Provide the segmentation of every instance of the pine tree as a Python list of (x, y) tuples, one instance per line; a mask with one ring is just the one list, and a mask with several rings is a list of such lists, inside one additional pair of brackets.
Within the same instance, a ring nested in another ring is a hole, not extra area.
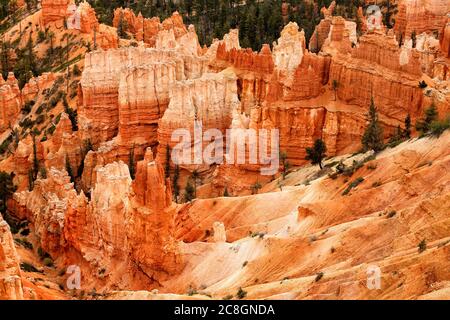
[(307, 146), (306, 151), (307, 155), (305, 159), (311, 161), (312, 165), (318, 164), (321, 170), (323, 169), (322, 165), (322, 161), (326, 156), (326, 146), (323, 140), (321, 139), (316, 139), (312, 148), (308, 147)]
[(258, 194), (259, 189), (263, 188), (262, 187), (262, 186), (258, 181), (256, 182), (252, 185), (251, 184), (250, 188), (252, 192), (252, 194)]
[(70, 178), (70, 180), (73, 184), (75, 181), (75, 180), (70, 162), (68, 155), (69, 154), (66, 154), (65, 159), (65, 167), (68, 174)]
[(200, 177), (200, 175), (198, 171), (196, 170), (195, 169), (192, 173), (191, 177), (193, 181), (194, 185), (194, 197), (198, 196), (196, 195), (197, 187), (197, 181)]
[(130, 176), (133, 181), (135, 178), (135, 155), (134, 150), (135, 146), (134, 143), (129, 153), (129, 161), (128, 165), (130, 173)]
[(416, 130), (424, 134), (428, 133), (430, 130), (431, 125), (433, 121), (437, 120), (438, 116), (438, 114), (436, 106), (433, 102), (430, 106), (430, 107), (425, 110), (423, 119), (416, 122)]
[(7, 79), (8, 74), (10, 70), (9, 57), (9, 53), (10, 47), (9, 42), (3, 41), (1, 47), (2, 51), (1, 52), (1, 63), (2, 75), (4, 79)]
[(12, 195), (15, 192), (16, 188), (13, 183), (13, 176), (7, 172), (1, 171), (0, 174), (0, 212), (5, 214), (6, 210), (6, 203), (7, 201)]
[(407, 139), (410, 139), (411, 137), (411, 118), (409, 113), (404, 120), (405, 126), (405, 135)]
[(225, 197), (229, 197), (230, 195), (228, 191), (227, 187), (225, 187), (223, 195)]
[(411, 35), (412, 44), (412, 48), (416, 48), (417, 41), (416, 32), (415, 30), (414, 30)]
[(175, 168), (174, 172), (172, 186), (173, 184), (173, 196), (176, 203), (178, 203), (178, 199), (180, 192), (180, 188), (178, 183), (180, 171), (178, 165), (176, 165)]
[(287, 153), (284, 151), (279, 153), (281, 154), (279, 155), (281, 163), (282, 171), (282, 176), (283, 180), (285, 179), (291, 166), (288, 160), (287, 159)]
[(382, 129), (379, 123), (377, 109), (375, 105), (373, 97), (372, 96), (369, 111), (369, 123), (363, 135), (362, 139), (363, 151), (372, 150), (378, 152), (382, 150), (384, 145), (383, 140)]
[(121, 12), (120, 12), (118, 24), (117, 29), (117, 34), (119, 38), (123, 38), (124, 39), (128, 38), (126, 31), (126, 27), (127, 28), (126, 22), (123, 17), (123, 13)]
[(166, 179), (170, 177), (170, 158), (171, 160), (170, 148), (168, 144), (166, 144), (166, 156), (164, 172), (165, 172), (165, 177)]
[(190, 202), (191, 201), (195, 198), (194, 194), (195, 192), (194, 188), (191, 183), (189, 178), (188, 180), (185, 189), (184, 198), (186, 202)]

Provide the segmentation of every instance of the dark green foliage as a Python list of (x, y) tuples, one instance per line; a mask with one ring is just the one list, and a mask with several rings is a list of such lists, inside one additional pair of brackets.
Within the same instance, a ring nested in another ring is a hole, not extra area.
[(28, 114), (31, 110), (35, 103), (34, 99), (29, 101), (25, 102), (23, 107), (21, 108), (21, 112), (25, 114)]
[(78, 76), (81, 75), (81, 71), (76, 63), (73, 67), (73, 74), (74, 76)]
[(427, 243), (425, 239), (423, 239), (418, 245), (418, 252), (421, 253), (425, 251), (427, 247)]
[(236, 295), (236, 296), (238, 299), (242, 299), (246, 297), (247, 296), (247, 292), (245, 291), (240, 287)]
[(195, 190), (192, 184), (191, 183), (190, 179), (188, 179), (185, 189), (184, 198), (186, 202), (188, 202), (192, 201), (195, 197)]
[(284, 152), (280, 152), (280, 160), (281, 164), (282, 176), (283, 180), (285, 179), (291, 166), (288, 160), (287, 159), (287, 153), (283, 151)]
[(427, 133), (430, 131), (431, 125), (433, 121), (437, 120), (438, 117), (438, 113), (436, 107), (434, 103), (432, 103), (430, 107), (425, 110), (423, 119), (417, 121), (415, 126), (417, 131), (421, 132), (422, 135)]
[(261, 190), (262, 186), (259, 182), (256, 182), (250, 186), (250, 188), (252, 192), (252, 194), (257, 194), (260, 188)]
[(417, 40), (417, 38), (416, 31), (414, 30), (411, 35), (412, 44), (412, 48), (416, 48)]
[[(181, 14), (186, 25), (194, 24), (201, 45), (211, 45), (213, 38), (222, 38), (224, 34), (228, 33), (230, 28), (240, 28), (239, 36), (241, 47), (248, 47), (259, 51), (263, 43), (271, 44), (278, 39), (285, 22), (281, 13), (282, 0), (264, 1), (248, 1), (244, 2), (236, 0), (192, 0), (166, 1), (158, 0), (150, 3), (144, 0), (138, 0), (134, 2), (126, 2), (114, 0), (108, 2), (100, 1), (90, 1), (96, 12), (99, 21), (111, 25), (112, 23), (114, 9), (121, 6), (130, 8), (136, 13), (141, 12), (144, 17), (158, 16), (162, 20), (168, 17), (176, 10)], [(301, 29), (305, 30), (306, 39), (309, 40), (321, 18), (320, 11), (322, 6), (329, 6), (332, 0), (322, 0), (318, 3), (314, 3), (304, 0), (291, 0), (286, 2), (290, 4), (288, 8), (288, 19), (297, 23)], [(357, 4), (342, 3), (340, 14), (352, 19), (356, 19)], [(117, 32), (119, 37), (128, 39), (126, 20), (119, 16)], [(147, 30), (143, 29), (144, 35)]]
[(54, 266), (54, 262), (53, 261), (50, 257), (47, 257), (43, 259), (43, 264), (48, 267), (52, 267)]
[(426, 88), (428, 86), (426, 82), (423, 80), (421, 81), (419, 81), (419, 86), (418, 84), (419, 88), (425, 89), (423, 88)]
[(0, 154), (4, 154), (9, 148), (10, 145), (13, 140), (13, 136), (11, 133), (0, 145)]
[(383, 136), (382, 129), (379, 123), (377, 109), (374, 103), (373, 97), (372, 96), (368, 117), (369, 124), (364, 133), (362, 139), (362, 145), (364, 151), (373, 150), (374, 152), (378, 152), (382, 150), (384, 146), (383, 141)]
[(31, 191), (33, 190), (34, 186), (33, 169), (29, 169), (28, 174), (28, 190)]
[(75, 179), (70, 162), (70, 160), (67, 154), (66, 153), (65, 160), (65, 168), (70, 178), (70, 180), (73, 184), (75, 181)]
[(194, 184), (194, 198), (198, 197), (196, 196), (197, 186), (197, 182), (200, 178), (200, 175), (198, 171), (196, 170), (195, 169), (192, 173), (191, 178)]
[(37, 251), (37, 253), (40, 259), (43, 260), (46, 258), (51, 258), (49, 254), (42, 249), (42, 247), (39, 247)]
[(394, 210), (393, 210), (389, 212), (387, 216), (387, 218), (391, 218), (395, 216), (397, 212)]
[(2, 171), (0, 171), (0, 212), (5, 214), (6, 210), (6, 202), (12, 195), (15, 192), (16, 188), (13, 183), (13, 176), (10, 174), (6, 172)]
[(230, 195), (228, 191), (227, 187), (225, 187), (223, 195), (225, 197), (229, 197)]
[(405, 136), (408, 139), (412, 138), (411, 137), (411, 119), (410, 114), (408, 114), (404, 121), (405, 125), (405, 132), (404, 130)]
[(30, 263), (26, 262), (24, 262), (20, 263), (20, 265), (21, 270), (22, 270), (26, 272), (39, 272), (40, 274), (40, 271)]
[(77, 173), (77, 177), (81, 177), (82, 174), (84, 170), (84, 161), (86, 156), (89, 151), (93, 150), (93, 146), (89, 138), (88, 140), (84, 140), (83, 145), (84, 146), (80, 148), (80, 152), (81, 158), (80, 165), (78, 168)]
[(321, 280), (323, 278), (324, 274), (323, 272), (318, 272), (320, 273), (317, 273), (315, 280), (315, 282), (317, 282)]
[(441, 121), (434, 121), (431, 123), (430, 130), (431, 135), (438, 137), (446, 130), (450, 129), (450, 115), (448, 115), (446, 119)]
[(326, 146), (323, 140), (321, 139), (316, 139), (312, 148), (308, 147), (307, 146), (306, 151), (307, 155), (305, 159), (310, 161), (314, 165), (318, 164), (321, 170), (323, 168), (322, 166), (322, 162), (323, 160), (326, 156)]
[(134, 143), (129, 153), (129, 160), (128, 165), (130, 173), (131, 179), (133, 179), (134, 181), (135, 175), (135, 160), (134, 147), (135, 149)]
[(164, 170), (165, 176), (166, 179), (170, 177), (170, 161), (171, 157), (170, 152), (170, 148), (168, 144), (166, 146), (166, 157)]
[(47, 170), (43, 165), (41, 168), (40, 166), (39, 173), (41, 179), (46, 179), (47, 177)]
[(14, 66), (14, 73), (18, 81), (19, 87), (21, 90), (32, 76), (37, 76), (41, 74), (41, 71), (39, 67), (37, 62), (37, 58), (34, 52), (34, 46), (33, 41), (30, 34), (25, 48), (21, 49), (17, 48), (16, 50), (17, 60)]
[(29, 250), (32, 250), (33, 248), (33, 246), (28, 240), (24, 239), (15, 239), (15, 242), (19, 244), (25, 248)]
[(179, 174), (180, 172), (178, 164), (177, 166), (176, 164), (174, 172), (172, 185), (173, 191), (173, 195), (175, 202), (178, 202), (178, 198), (180, 193), (180, 189), (178, 179), (179, 181)]
[(404, 141), (405, 134), (399, 125), (396, 129), (395, 133), (391, 136), (388, 142), (388, 146), (392, 148), (398, 145), (402, 142)]
[(41, 43), (41, 42), (45, 41), (46, 37), (46, 35), (44, 31), (43, 30), (39, 30), (38, 32), (37, 43)]
[(343, 195), (347, 195), (351, 190), (352, 189), (358, 186), (358, 185), (364, 181), (364, 178), (360, 177), (358, 177), (358, 178), (350, 183), (347, 187), (342, 194)]
[(123, 13), (121, 12), (120, 14), (118, 23), (117, 28), (117, 34), (119, 38), (127, 39), (128, 37), (127, 32), (126, 34), (127, 28), (127, 23), (123, 18)]
[(77, 111), (71, 108), (68, 103), (66, 95), (64, 93), (63, 97), (63, 101), (64, 109), (65, 112), (68, 116), (71, 122), (72, 127), (72, 131), (78, 131), (77, 116)]
[(9, 71), (12, 71), (12, 67), (10, 61), (11, 60), (10, 53), (11, 45), (8, 41), (3, 41), (1, 44), (1, 51), (0, 62), (2, 73), (3, 78), (6, 79)]

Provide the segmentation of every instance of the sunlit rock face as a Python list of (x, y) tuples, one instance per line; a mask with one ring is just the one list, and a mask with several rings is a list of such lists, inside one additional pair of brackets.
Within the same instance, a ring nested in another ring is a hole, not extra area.
[(19, 300), (24, 299), (21, 275), (19, 265), (19, 257), (16, 251), (13, 238), (8, 225), (3, 219), (0, 214), (0, 299), (5, 300)]

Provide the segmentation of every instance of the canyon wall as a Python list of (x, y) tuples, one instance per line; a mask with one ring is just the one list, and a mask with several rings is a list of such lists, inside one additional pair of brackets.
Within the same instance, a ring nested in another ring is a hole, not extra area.
[[(82, 276), (92, 280), (90, 286), (97, 284), (107, 285), (113, 283), (117, 285), (117, 279), (123, 277), (119, 282), (126, 286), (134, 286), (141, 289), (156, 285), (167, 276), (178, 272), (183, 266), (173, 235), (173, 225), (174, 211), (171, 205), (171, 191), (169, 183), (165, 181), (163, 169), (153, 161), (152, 153), (150, 148), (142, 161), (137, 163), (137, 179), (132, 183), (127, 165), (120, 161), (97, 167), (96, 179), (89, 201), (83, 193), (77, 194), (66, 172), (51, 167), (46, 179), (37, 179), (33, 191), (25, 191), (15, 194), (10, 206), (16, 216), (30, 221), (43, 249), (55, 259), (68, 264), (73, 263), (82, 266)], [(136, 279), (129, 279), (125, 276), (129, 273), (137, 273)]]
[(396, 35), (400, 33), (409, 38), (413, 32), (420, 34), (424, 32), (431, 33), (435, 32), (439, 33), (447, 22), (447, 15), (450, 11), (450, 3), (446, 0), (398, 0), (398, 11), (394, 28)]
[(0, 77), (0, 133), (11, 127), (16, 122), (17, 118), (20, 113), (22, 97), (21, 99), (21, 93), (19, 89), (17, 81), (14, 76), (15, 75), (10, 71), (7, 81), (4, 81), (2, 77)]
[(16, 251), (14, 241), (8, 225), (3, 219), (0, 214), (0, 300), (19, 300), (23, 299), (23, 292), (21, 276), (19, 264), (19, 258)]

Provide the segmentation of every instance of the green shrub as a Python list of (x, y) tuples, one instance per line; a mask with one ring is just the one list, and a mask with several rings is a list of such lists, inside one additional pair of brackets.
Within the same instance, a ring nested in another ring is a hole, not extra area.
[(450, 114), (445, 120), (439, 121), (435, 121), (431, 123), (430, 127), (430, 131), (431, 135), (436, 136), (434, 137), (439, 137), (444, 131), (449, 129), (450, 127)]
[(425, 251), (427, 247), (427, 244), (425, 239), (423, 239), (418, 245), (418, 252), (421, 253)]
[(21, 245), (25, 248), (31, 250), (33, 249), (33, 246), (28, 240), (24, 239), (15, 239), (15, 242)]
[(421, 81), (419, 81), (419, 86), (418, 84), (419, 88), (423, 89), (427, 87), (428, 86), (426, 82), (423, 80)]
[(28, 114), (31, 110), (35, 103), (34, 99), (29, 101), (25, 102), (23, 107), (21, 108), (21, 112), (25, 114)]
[(318, 272), (320, 273), (317, 273), (315, 280), (315, 282), (317, 282), (321, 280), (323, 278), (324, 274), (323, 272)]
[(21, 271), (22, 270), (26, 272), (41, 272), (30, 263), (26, 262), (23, 262), (21, 263), (20, 264)]
[(39, 30), (38, 33), (37, 42), (40, 43), (44, 41), (45, 41), (46, 37), (46, 35), (44, 31), (43, 30)]
[(238, 299), (242, 299), (246, 297), (247, 296), (247, 292), (245, 291), (240, 287), (236, 295), (236, 296)]
[(387, 216), (387, 218), (391, 218), (395, 216), (396, 214), (396, 212), (397, 211), (393, 210), (389, 212)]
[(358, 178), (351, 182), (348, 186), (344, 191), (342, 194), (343, 195), (347, 195), (351, 190), (352, 189), (356, 187), (365, 180), (363, 179), (365, 178), (359, 177)]
[(26, 228), (24, 229), (19, 233), (23, 236), (28, 236), (30, 233), (30, 229), (28, 228)]
[(45, 258), (44, 257), (43, 264), (48, 267), (53, 267), (54, 265), (54, 264), (53, 260), (49, 257)]
[(46, 258), (50, 258), (50, 255), (41, 248), (43, 247), (39, 247), (37, 251), (38, 255), (42, 261), (43, 260)]

